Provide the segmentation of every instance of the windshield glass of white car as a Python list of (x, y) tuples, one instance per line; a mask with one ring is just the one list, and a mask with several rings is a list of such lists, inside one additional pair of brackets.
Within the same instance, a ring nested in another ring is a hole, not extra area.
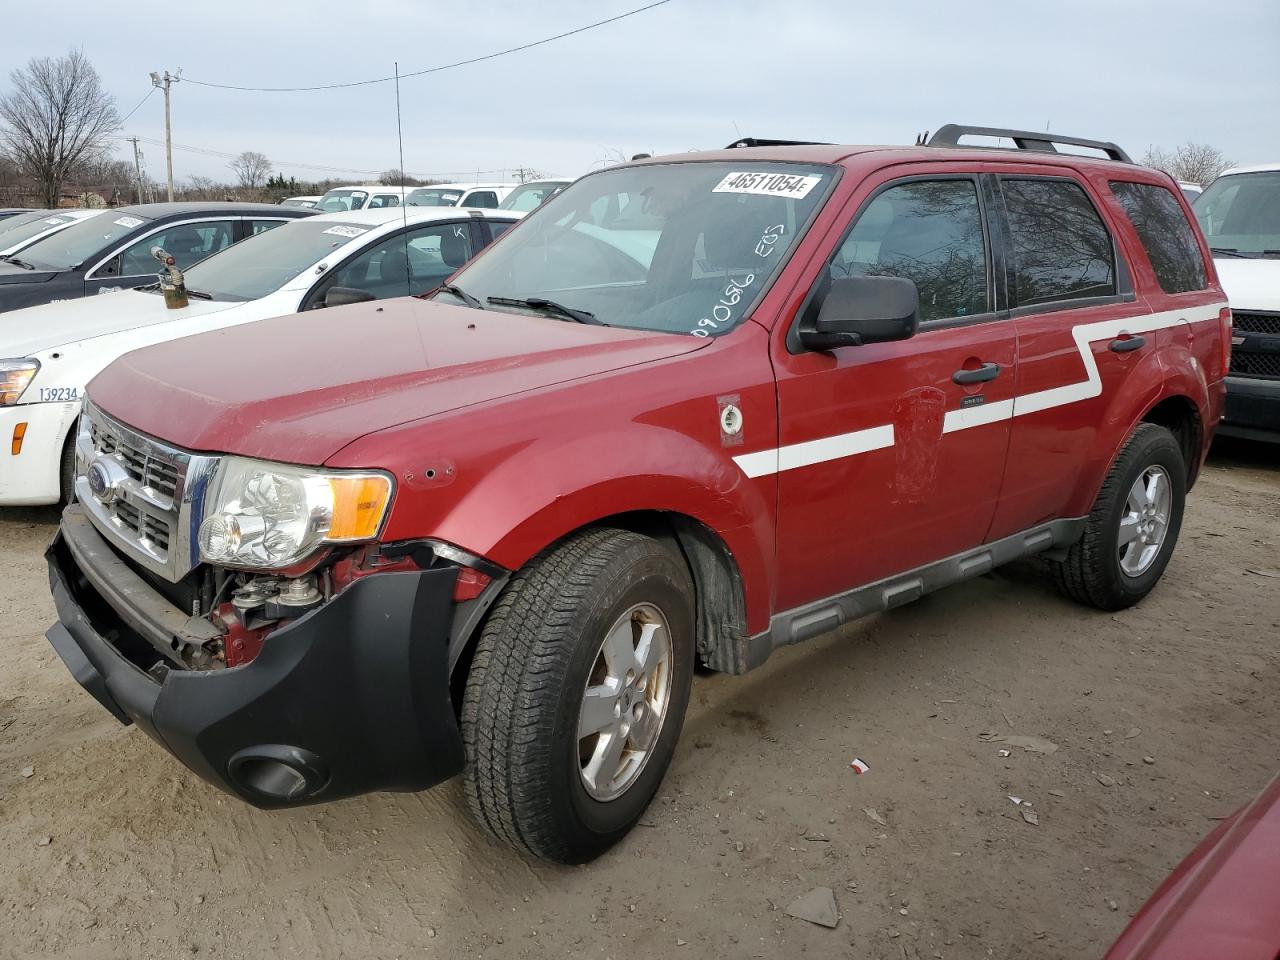
[(185, 275), (188, 288), (206, 294), (217, 301), (247, 301), (263, 297), (277, 290), (336, 250), (370, 230), (365, 225), (335, 223), (326, 219), (305, 219), (287, 223), (273, 230), (257, 235), (212, 256), (187, 270)]
[(368, 191), (338, 189), (330, 191), (315, 205), (315, 209), (325, 212), (345, 212), (354, 209), (361, 209), (369, 196)]
[(741, 322), (808, 225), (835, 180), (835, 170), (829, 166), (737, 161), (651, 164), (609, 170), (583, 177), (538, 208), (500, 243), (454, 278), (454, 284), (487, 308), (530, 311), (603, 324), (712, 337), (728, 331)]
[(21, 251), (21, 259), (35, 269), (64, 270), (76, 268), (114, 242), (132, 233), (151, 219), (139, 216), (107, 213), (69, 226), (55, 234), (35, 243)]
[(1193, 209), (1214, 254), (1226, 257), (1280, 257), (1280, 170), (1226, 175), (1217, 179), (1195, 201)]
[(520, 212), (529, 212), (536, 208), (547, 199), (567, 185), (568, 181), (561, 182), (544, 182), (523, 184), (518, 187), (504, 200), (499, 205), (500, 209), (512, 210)]
[(432, 188), (421, 188), (412, 191), (406, 196), (405, 205), (409, 206), (442, 207), (455, 206), (462, 195), (462, 191), (456, 190), (444, 190)]
[(36, 220), (28, 220), (11, 228), (0, 232), (0, 249), (16, 247), (33, 238), (64, 224), (71, 222), (72, 218), (44, 211)]

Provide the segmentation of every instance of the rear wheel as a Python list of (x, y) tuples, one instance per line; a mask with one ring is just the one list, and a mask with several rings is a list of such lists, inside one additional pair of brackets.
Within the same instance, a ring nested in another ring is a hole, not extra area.
[(1136, 428), (1110, 470), (1087, 519), (1084, 535), (1070, 550), (1065, 560), (1054, 564), (1059, 585), (1071, 599), (1105, 610), (1119, 610), (1138, 602), (1152, 590), (1167, 566), (1179, 533), (1184, 510), (1187, 470), (1180, 445), (1167, 428), (1144, 422)]
[(688, 700), (694, 661), (694, 593), (684, 561), (651, 538), (620, 530), (602, 529), (581, 534), (543, 553), (515, 576), (493, 609), (477, 646), (464, 695), (462, 726), (467, 759), (466, 792), (477, 819), (495, 836), (545, 859), (580, 863), (600, 855), (629, 831), (655, 795), (674, 752)]

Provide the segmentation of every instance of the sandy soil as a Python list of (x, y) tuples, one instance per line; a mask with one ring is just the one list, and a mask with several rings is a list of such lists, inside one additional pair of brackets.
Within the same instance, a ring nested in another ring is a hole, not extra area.
[[(456, 781), (421, 795), (381, 795), (285, 813), (260, 813), (207, 787), (134, 728), (122, 728), (76, 685), (42, 636), (53, 615), (40, 554), (56, 524), (52, 511), (0, 512), (0, 958), (176, 958), (615, 957), (1085, 958), (1099, 956), (1170, 868), (1221, 818), (1258, 791), (1280, 766), (1280, 581), (1246, 571), (1280, 569), (1280, 451), (1238, 444), (1217, 452), (1192, 496), (1182, 540), (1162, 586), (1138, 608), (1113, 616), (1077, 608), (1055, 594), (1035, 562), (1018, 565), (778, 655), (748, 677), (700, 676), (675, 764), (644, 826), (591, 867), (568, 869), (528, 861), (490, 842), (471, 825)], [(785, 906), (817, 885), (835, 889), (842, 920), (833, 931), (787, 916)], [(984, 733), (1042, 736), (1059, 746), (1047, 755), (980, 739)], [(1008, 794), (1030, 799), (1039, 825), (1026, 823)], [(871, 765), (861, 777), (847, 767), (855, 755)]]

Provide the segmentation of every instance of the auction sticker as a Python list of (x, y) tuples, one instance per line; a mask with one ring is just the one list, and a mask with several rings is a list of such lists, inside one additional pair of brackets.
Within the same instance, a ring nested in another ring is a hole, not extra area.
[(802, 198), (808, 195), (824, 178), (820, 175), (804, 175), (752, 172), (730, 172), (711, 192), (750, 194), (781, 197)]
[(46, 218), (43, 222), (52, 225), (59, 225), (63, 223), (68, 222), (68, 218), (55, 216), (55, 217)]
[(114, 221), (115, 224), (131, 229), (140, 226), (145, 221), (133, 217), (123, 216)]
[(340, 236), (350, 238), (357, 237), (368, 231), (364, 228), (342, 225), (337, 225), (323, 231), (324, 234)]

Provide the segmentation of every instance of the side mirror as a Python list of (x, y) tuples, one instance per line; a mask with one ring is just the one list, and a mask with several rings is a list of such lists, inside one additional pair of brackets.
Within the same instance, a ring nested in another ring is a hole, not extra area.
[(800, 329), (800, 342), (809, 350), (830, 350), (839, 347), (908, 339), (915, 334), (917, 326), (918, 292), (914, 281), (906, 278), (878, 276), (833, 278), (811, 329)]
[(334, 307), (376, 300), (375, 295), (370, 291), (354, 288), (334, 286), (327, 291), (324, 300), (324, 307)]

